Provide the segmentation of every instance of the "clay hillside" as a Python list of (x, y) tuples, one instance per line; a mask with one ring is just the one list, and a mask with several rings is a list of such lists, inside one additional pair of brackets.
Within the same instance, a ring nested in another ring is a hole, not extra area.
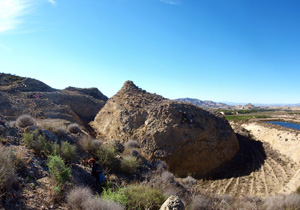
[[(189, 103), (170, 100), (158, 95), (150, 93), (138, 87), (131, 81), (127, 81), (117, 93), (109, 99), (96, 88), (85, 89), (72, 87), (61, 90), (55, 89), (38, 80), (0, 73), (0, 209), (19, 210), (44, 210), (48, 209), (75, 210), (181, 210), (260, 209), (300, 209), (300, 165), (299, 146), (300, 138), (299, 131), (272, 126), (253, 118), (248, 122), (227, 121), (223, 115), (216, 111), (209, 111)], [(288, 115), (293, 118), (297, 116)]]

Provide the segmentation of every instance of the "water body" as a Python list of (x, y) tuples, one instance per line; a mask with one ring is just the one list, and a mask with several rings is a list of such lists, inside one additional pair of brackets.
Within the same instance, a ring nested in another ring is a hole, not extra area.
[(300, 130), (300, 124), (290, 123), (291, 122), (276, 121), (267, 121), (265, 122), (269, 123), (282, 126), (285, 127), (294, 129), (299, 130)]

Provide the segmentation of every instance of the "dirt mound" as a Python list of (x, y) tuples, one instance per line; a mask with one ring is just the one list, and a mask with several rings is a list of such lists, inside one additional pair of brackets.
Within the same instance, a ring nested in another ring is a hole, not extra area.
[(139, 143), (144, 156), (150, 160), (161, 159), (166, 161), (170, 170), (178, 176), (184, 176), (191, 174), (197, 177), (205, 176), (208, 172), (229, 160), (236, 154), (239, 148), (237, 139), (233, 131), (227, 121), (208, 112), (199, 107), (186, 103), (169, 100), (155, 94), (151, 94), (137, 87), (131, 81), (127, 81), (119, 92), (110, 99), (97, 115), (92, 125), (99, 135), (102, 135), (109, 139), (117, 139), (125, 142), (131, 139), (136, 139)]

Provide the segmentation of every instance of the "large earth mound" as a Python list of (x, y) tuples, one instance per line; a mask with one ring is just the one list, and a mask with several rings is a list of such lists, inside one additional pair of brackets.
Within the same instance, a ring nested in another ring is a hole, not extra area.
[(134, 139), (139, 142), (143, 155), (150, 160), (160, 159), (166, 161), (170, 171), (179, 176), (183, 176), (192, 175), (196, 177), (203, 177), (209, 172), (229, 160), (236, 154), (239, 149), (239, 145), (235, 134), (226, 120), (194, 105), (166, 99), (161, 96), (155, 94), (151, 94), (139, 88), (132, 81), (127, 81), (119, 92), (107, 101), (106, 105), (99, 112), (91, 124), (98, 134), (109, 139), (117, 139), (125, 142)]

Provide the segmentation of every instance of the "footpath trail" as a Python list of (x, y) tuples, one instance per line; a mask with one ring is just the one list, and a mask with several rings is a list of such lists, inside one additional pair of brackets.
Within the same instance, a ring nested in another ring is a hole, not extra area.
[(240, 151), (230, 162), (222, 166), (211, 174), (208, 179), (199, 180), (197, 184), (196, 189), (200, 191), (205, 191), (222, 195), (240, 196), (247, 195), (261, 197), (265, 197), (278, 194), (283, 192), (288, 193), (289, 189), (286, 187), (295, 174), (300, 174), (297, 170), (300, 166), (287, 157), (272, 149), (270, 145), (267, 142), (263, 143), (259, 141), (251, 140), (243, 136), (238, 135), (240, 146)]

